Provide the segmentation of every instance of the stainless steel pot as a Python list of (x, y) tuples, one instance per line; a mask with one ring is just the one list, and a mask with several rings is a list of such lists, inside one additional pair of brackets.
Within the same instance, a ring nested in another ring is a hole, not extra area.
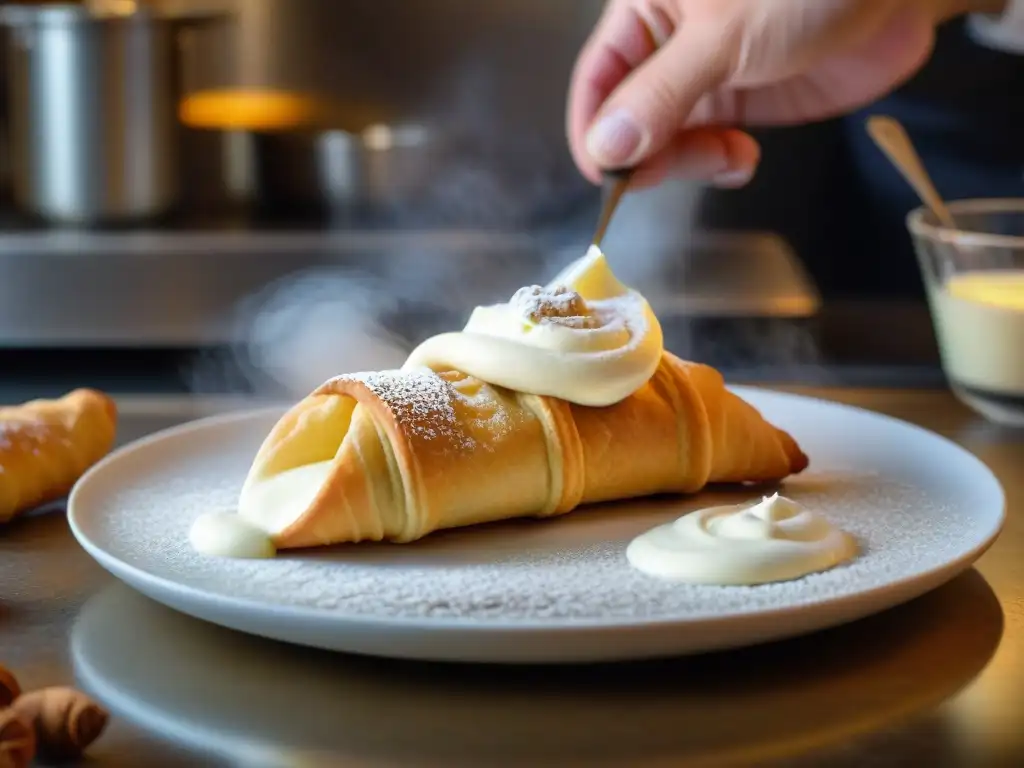
[(228, 133), (226, 139), (236, 160), (248, 164), (249, 197), (266, 211), (285, 214), (312, 214), (326, 216), (335, 221), (380, 216), (415, 201), (427, 187), (440, 159), (429, 131), (421, 126), (397, 126), (376, 125), (356, 134), (340, 130), (238, 133)]
[(402, 228), (460, 227), (469, 228), (515, 228), (563, 220), (596, 193), (590, 186), (550, 161), (542, 144), (517, 145), (512, 139), (498, 158), (490, 146), (422, 125), (376, 124), (356, 133), (337, 129), (301, 129), (273, 132), (220, 132), (220, 158), (210, 178), (221, 178), (227, 199), (250, 204), (262, 217), (325, 221), (334, 226), (388, 226)]
[(118, 223), (155, 217), (172, 210), (179, 198), (177, 101), (178, 93), (178, 64), (176, 33), (181, 23), (210, 18), (209, 12), (198, 16), (169, 16), (141, 8), (125, 15), (98, 14), (83, 5), (6, 5), (0, 17), (11, 29), (7, 59), (12, 187), (15, 203), (28, 212), (58, 223), (85, 224)]
[[(565, 94), (573, 60), (598, 16), (604, 0), (518, 0), (509, 3), (460, 0), (243, 0), (237, 7), (230, 44), (208, 35), (196, 41), (189, 82), (191, 92), (229, 88), (315, 94), (338, 103), (340, 113), (373, 114), (373, 121), (396, 126), (429, 126), (427, 143), (371, 156), (388, 167), (386, 179), (402, 179), (401, 190), (388, 183), (376, 189), (393, 189), (394, 199), (370, 204), (400, 225), (520, 227), (562, 218), (575, 204), (596, 202), (596, 193), (580, 176), (571, 159), (564, 134)], [(272, 208), (338, 212), (337, 198), (322, 182), (331, 175), (315, 168), (319, 158), (336, 156), (337, 128), (353, 128), (343, 119), (296, 136), (262, 135), (254, 138), (256, 156), (250, 180), (256, 201)], [(425, 185), (413, 182), (429, 167)]]

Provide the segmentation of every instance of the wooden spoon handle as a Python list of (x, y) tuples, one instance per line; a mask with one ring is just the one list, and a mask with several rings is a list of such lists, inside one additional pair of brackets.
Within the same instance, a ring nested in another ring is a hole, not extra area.
[(867, 127), (868, 133), (905, 179), (915, 190), (924, 203), (931, 209), (942, 225), (951, 228), (956, 228), (956, 224), (951, 214), (936, 189), (902, 125), (896, 120), (887, 116), (873, 116), (868, 119)]

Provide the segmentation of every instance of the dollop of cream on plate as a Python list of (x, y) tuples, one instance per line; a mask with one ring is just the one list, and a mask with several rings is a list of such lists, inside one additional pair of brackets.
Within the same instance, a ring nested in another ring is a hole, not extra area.
[(332, 461), (321, 461), (284, 471), (267, 480), (243, 486), (239, 501), (238, 511), (215, 511), (200, 516), (193, 524), (189, 537), (193, 549), (205, 555), (233, 558), (270, 558), (277, 554), (272, 538), (297, 517), (310, 504), (330, 473)]
[(638, 536), (627, 547), (626, 556), (633, 567), (649, 575), (669, 580), (703, 584), (730, 585), (752, 585), (796, 579), (814, 572), (824, 571), (854, 557), (858, 550), (855, 538), (834, 526), (824, 517), (777, 493), (758, 503), (711, 507), (688, 514), (671, 523), (656, 527)]
[(276, 550), (267, 532), (234, 511), (214, 511), (202, 515), (196, 519), (190, 530), (189, 541), (194, 550), (200, 553), (212, 556), (247, 559), (270, 558), (275, 556)]
[(459, 370), (489, 383), (530, 394), (552, 396), (585, 406), (608, 406), (629, 397), (649, 380), (660, 363), (663, 350), (662, 328), (645, 298), (616, 279), (602, 251), (593, 245), (584, 257), (571, 264), (548, 285), (523, 287), (506, 303), (475, 308), (462, 332), (446, 333), (427, 339), (410, 354), (403, 370), (424, 366), (436, 370)]

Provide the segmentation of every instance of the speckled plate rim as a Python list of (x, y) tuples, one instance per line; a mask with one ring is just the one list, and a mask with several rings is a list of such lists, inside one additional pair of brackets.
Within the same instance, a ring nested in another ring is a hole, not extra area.
[(931, 444), (971, 473), (975, 494), (983, 498), (984, 514), (992, 523), (972, 545), (934, 568), (838, 597), (828, 597), (791, 606), (694, 617), (667, 616), (628, 620), (563, 619), (546, 621), (443, 618), (415, 618), (342, 615), (310, 607), (284, 605), (213, 593), (151, 573), (110, 553), (87, 533), (89, 510), (78, 501), (91, 484), (118, 470), (118, 463), (127, 456), (157, 448), (166, 441), (257, 419), (274, 419), (287, 409), (285, 404), (206, 417), (162, 430), (120, 447), (92, 467), (77, 483), (68, 498), (68, 520), (72, 533), (85, 551), (112, 575), (148, 597), (190, 616), (238, 631), (280, 641), (338, 651), (419, 660), (501, 663), (554, 663), (608, 661), (661, 657), (733, 648), (792, 637), (847, 623), (894, 607), (929, 592), (971, 567), (997, 539), (1006, 519), (1006, 496), (997, 478), (981, 460), (948, 438), (897, 418), (820, 398), (745, 386), (729, 388), (771, 418), (789, 408), (822, 408), (860, 420), (869, 420)]

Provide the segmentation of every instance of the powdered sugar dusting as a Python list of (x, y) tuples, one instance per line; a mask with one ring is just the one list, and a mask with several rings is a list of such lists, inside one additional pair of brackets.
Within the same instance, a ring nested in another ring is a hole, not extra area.
[(41, 448), (57, 440), (66, 447), (70, 442), (62, 425), (50, 423), (35, 415), (19, 415), (12, 418), (0, 415), (0, 453), (11, 451), (26, 452), (36, 455), (41, 455)]
[(943, 565), (976, 545), (980, 519), (970, 523), (969, 511), (951, 504), (946, 494), (914, 485), (883, 467), (832, 465), (819, 448), (819, 469), (788, 482), (782, 493), (823, 514), (858, 538), (862, 554), (848, 564), (792, 582), (752, 587), (714, 587), (665, 583), (632, 570), (623, 554), (635, 534), (701, 506), (759, 499), (763, 489), (707, 493), (691, 499), (645, 500), (589, 509), (547, 521), (521, 521), (436, 534), (411, 545), (354, 545), (297, 553), (284, 552), (274, 561), (225, 560), (198, 555), (188, 546), (188, 531), (194, 519), (204, 512), (233, 506), (253, 452), (267, 425), (256, 425), (240, 436), (186, 441), (152, 461), (124, 467), (115, 489), (79, 521), (84, 531), (114, 556), (161, 577), (212, 593), (272, 604), (304, 607), (347, 618), (442, 619), (489, 623), (603, 621), (712, 617), (803, 605), (880, 587)]
[(378, 372), (364, 372), (337, 377), (333, 382), (341, 379), (358, 380), (365, 384), (373, 394), (387, 404), (400, 427), (420, 439), (444, 443), (442, 449), (471, 450), (475, 447), (475, 440), (461, 428), (454, 405), (457, 394), (446, 380), (429, 369), (423, 368), (403, 371), (393, 370)]

